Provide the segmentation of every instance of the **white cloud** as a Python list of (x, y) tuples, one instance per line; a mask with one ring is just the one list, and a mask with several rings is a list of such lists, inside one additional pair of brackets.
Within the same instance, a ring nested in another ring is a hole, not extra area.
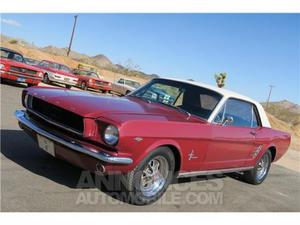
[(9, 19), (1, 18), (1, 23), (8, 25), (17, 27), (21, 27), (21, 24), (18, 22), (14, 20)]

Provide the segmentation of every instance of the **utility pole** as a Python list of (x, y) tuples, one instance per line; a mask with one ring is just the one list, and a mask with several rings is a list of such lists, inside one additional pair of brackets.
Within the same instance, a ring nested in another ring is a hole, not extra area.
[(78, 15), (75, 15), (74, 17), (74, 21), (73, 28), (70, 41), (67, 53), (67, 56), (69, 56), (71, 49), (73, 38), (75, 30), (77, 19)]
[(269, 85), (270, 88), (268, 97), (267, 102), (266, 108), (268, 108), (269, 103), (272, 91), (273, 87), (276, 87), (273, 85)]

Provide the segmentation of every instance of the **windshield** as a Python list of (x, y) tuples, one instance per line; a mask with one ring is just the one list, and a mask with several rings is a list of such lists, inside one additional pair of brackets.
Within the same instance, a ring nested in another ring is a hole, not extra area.
[(198, 86), (186, 83), (175, 81), (160, 79), (155, 79), (143, 87), (129, 94), (129, 96), (133, 96), (141, 98), (146, 100), (150, 102), (154, 102), (162, 104), (179, 110), (184, 111), (202, 118), (207, 120), (223, 96), (214, 91)]
[(64, 65), (58, 64), (58, 69), (68, 73), (71, 73), (71, 69), (68, 67)]
[(40, 63), (38, 62), (40, 61), (29, 58), (24, 58), (25, 63), (31, 65), (37, 65)]
[(97, 73), (89, 71), (83, 70), (74, 70), (74, 73), (77, 74), (91, 77), (96, 78), (100, 78)]
[(125, 84), (134, 88), (136, 88), (140, 87), (140, 84), (138, 82), (130, 80), (125, 80)]
[(15, 52), (4, 50), (6, 49), (1, 49), (1, 58), (5, 58), (20, 62), (24, 62), (23, 56), (22, 55)]

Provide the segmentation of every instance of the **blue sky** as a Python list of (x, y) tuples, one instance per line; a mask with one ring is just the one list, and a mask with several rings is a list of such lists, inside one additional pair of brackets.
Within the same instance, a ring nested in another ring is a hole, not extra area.
[[(265, 101), (269, 92), (268, 84), (275, 85), (271, 99), (273, 101), (286, 99), (300, 104), (300, 15), (294, 14), (79, 14), (77, 26), (73, 44), (73, 50), (90, 55), (103, 54), (107, 56), (115, 63), (123, 63), (128, 59), (139, 65), (144, 72), (158, 74), (164, 77), (171, 77), (201, 81), (206, 83), (215, 84), (214, 74), (220, 72), (227, 72), (228, 76), (227, 83), (227, 88), (261, 101)], [(1, 14), (1, 33), (15, 37), (22, 38), (41, 47), (52, 45), (65, 48), (68, 44), (73, 22), (73, 14)]]

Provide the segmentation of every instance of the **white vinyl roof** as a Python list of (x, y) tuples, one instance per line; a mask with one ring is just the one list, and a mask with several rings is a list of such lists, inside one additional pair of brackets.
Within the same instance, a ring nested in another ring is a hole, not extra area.
[(168, 78), (157, 78), (160, 79), (169, 80), (181, 82), (201, 87), (211, 90), (212, 90), (224, 96), (223, 97), (223, 98), (217, 106), (212, 114), (208, 120), (210, 122), (214, 119), (215, 115), (216, 115), (223, 105), (224, 102), (229, 98), (234, 98), (250, 102), (254, 104), (257, 108), (261, 121), (263, 127), (271, 127), (269, 121), (265, 112), (261, 104), (258, 102), (248, 97), (226, 89), (211, 85), (207, 84), (201, 82), (184, 80), (180, 79)]

